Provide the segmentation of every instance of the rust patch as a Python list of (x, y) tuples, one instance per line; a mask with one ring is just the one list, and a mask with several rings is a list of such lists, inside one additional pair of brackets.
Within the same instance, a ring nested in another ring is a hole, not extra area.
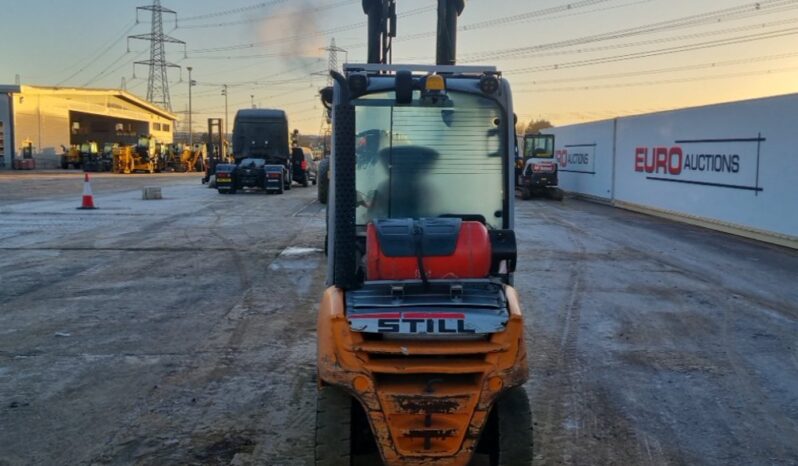
[(444, 439), (454, 437), (457, 433), (455, 429), (409, 429), (404, 435), (409, 438), (435, 438)]
[(416, 414), (423, 413), (439, 413), (450, 414), (456, 411), (468, 402), (468, 396), (451, 396), (443, 398), (414, 395), (393, 395), (392, 397), (396, 403), (403, 412)]

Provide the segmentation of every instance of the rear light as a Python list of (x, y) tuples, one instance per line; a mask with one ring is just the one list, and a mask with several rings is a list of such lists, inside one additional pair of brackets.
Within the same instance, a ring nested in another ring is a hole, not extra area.
[(228, 173), (218, 173), (217, 176), (217, 178), (230, 178), (230, 174)]
[(306, 160), (303, 160), (301, 163), (301, 170), (306, 171), (308, 168), (308, 164)]
[(280, 178), (281, 176), (281, 174), (279, 173), (268, 173), (268, 178)]
[(549, 172), (554, 170), (555, 168), (554, 164), (550, 163), (543, 163), (541, 164), (533, 164), (532, 166), (533, 172)]

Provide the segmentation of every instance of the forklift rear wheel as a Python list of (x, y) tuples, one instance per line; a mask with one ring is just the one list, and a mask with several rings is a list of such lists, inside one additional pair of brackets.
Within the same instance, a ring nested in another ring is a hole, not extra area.
[(322, 204), (327, 204), (328, 200), (328, 185), (323, 183), (318, 185), (317, 189), (317, 193), (318, 201)]
[(352, 431), (351, 427), (352, 415), (352, 397), (342, 390), (328, 386), (322, 386), (317, 393), (317, 398), (315, 432), (315, 466), (348, 466), (351, 462)]
[(522, 189), (521, 196), (523, 200), (530, 200), (532, 197), (532, 193), (531, 189), (527, 187), (523, 187)]
[(561, 189), (557, 188), (552, 188), (550, 192), (550, 195), (552, 199), (558, 201), (562, 201), (564, 198), (564, 193)]
[(478, 447), (478, 451), (489, 452), (490, 466), (528, 465), (532, 464), (533, 448), (532, 416), (528, 397), (523, 387), (516, 387), (509, 390), (497, 401), (490, 414), (483, 436)]

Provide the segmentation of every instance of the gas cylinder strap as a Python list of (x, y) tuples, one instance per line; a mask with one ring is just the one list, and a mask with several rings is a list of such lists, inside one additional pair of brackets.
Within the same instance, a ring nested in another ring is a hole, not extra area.
[(423, 253), (423, 243), (424, 231), (421, 225), (417, 221), (414, 226), (414, 230), (415, 250), (418, 263), (419, 273), (420, 277), (423, 282), (425, 287), (428, 286), (428, 279), (426, 271), (424, 266)]

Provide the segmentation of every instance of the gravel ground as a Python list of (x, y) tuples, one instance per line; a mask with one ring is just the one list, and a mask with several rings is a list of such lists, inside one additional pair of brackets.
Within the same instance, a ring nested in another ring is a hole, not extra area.
[[(0, 173), (0, 464), (307, 464), (311, 462), (315, 381), (315, 314), (324, 283), (323, 253), (324, 215), (312, 189), (295, 188), (282, 197), (257, 194), (221, 196), (199, 184), (199, 175), (97, 175), (92, 182), (100, 211), (78, 211), (82, 179), (79, 173), (34, 173), (21, 176)], [(517, 203), (520, 258), (516, 283), (526, 310), (531, 377), (527, 387), (535, 416), (536, 465), (728, 465), (798, 465), (798, 252), (575, 200), (560, 203), (543, 200)], [(141, 201), (143, 186), (162, 186), (164, 201)]]

